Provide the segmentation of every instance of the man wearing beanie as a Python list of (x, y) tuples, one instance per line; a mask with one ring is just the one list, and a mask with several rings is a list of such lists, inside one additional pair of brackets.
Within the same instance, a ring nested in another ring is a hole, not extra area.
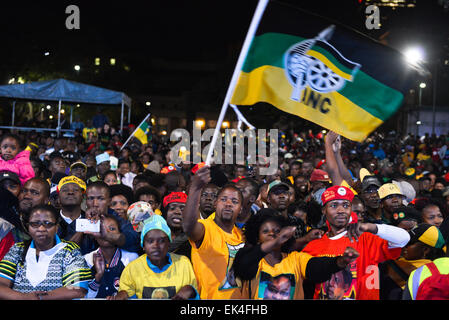
[[(421, 224), (419, 227), (411, 231), (411, 239), (409, 244), (418, 244), (423, 250), (423, 252), (430, 253), (429, 259), (433, 260), (419, 267), (411, 272), (403, 291), (402, 300), (449, 300), (449, 256), (447, 250), (447, 244), (449, 239), (445, 239), (436, 227), (428, 224)], [(432, 255), (432, 251), (441, 250), (437, 255)]]
[[(420, 223), (409, 231), (410, 236), (410, 240), (406, 246), (402, 249), (402, 253), (400, 258), (396, 260), (389, 260), (383, 263), (379, 266), (381, 271), (380, 286), (380, 295), (382, 300), (401, 300), (408, 279), (411, 273), (418, 268), (438, 258), (444, 256), (443, 248), (445, 244), (444, 238), (438, 228), (430, 224)], [(410, 219), (411, 213), (404, 210), (398, 213), (400, 216), (403, 211), (409, 214), (401, 219)]]
[(369, 223), (361, 223), (357, 221), (357, 216), (351, 212), (351, 205), (354, 195), (350, 189), (343, 186), (336, 185), (329, 188), (322, 194), (322, 211), (326, 218), (329, 230), (322, 238), (311, 241), (302, 251), (315, 256), (337, 256), (342, 255), (346, 247), (351, 246), (359, 252), (360, 256), (353, 263), (349, 265), (347, 270), (340, 275), (336, 274), (335, 277), (324, 283), (317, 284), (315, 288), (314, 299), (342, 299), (379, 300), (378, 264), (386, 260), (398, 258), (401, 252), (401, 248), (407, 244), (410, 238), (409, 234), (403, 229), (392, 226)]
[(191, 245), (189, 241), (188, 237), (184, 232), (182, 227), (183, 211), (187, 201), (187, 194), (180, 192), (173, 192), (163, 198), (163, 208), (162, 215), (166, 220), (171, 232), (172, 240), (169, 246), (169, 252), (171, 252), (188, 257), (190, 260), (191, 254)]

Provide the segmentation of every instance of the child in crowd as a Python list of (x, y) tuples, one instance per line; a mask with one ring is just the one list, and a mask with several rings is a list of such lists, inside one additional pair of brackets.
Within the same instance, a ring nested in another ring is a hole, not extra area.
[[(138, 258), (138, 254), (121, 249), (115, 245), (108, 241), (98, 238), (97, 241), (99, 245), (98, 249), (84, 256), (95, 278), (89, 283), (89, 288), (87, 298), (105, 298), (108, 296), (116, 295), (118, 290), (120, 277), (125, 267), (132, 261)], [(108, 214), (106, 214), (101, 222), (101, 227), (104, 232), (113, 233), (120, 233), (119, 222), (115, 216)]]
[(0, 171), (10, 171), (16, 173), (19, 177), (20, 181), (22, 185), (29, 179), (34, 177), (35, 174), (30, 161), (30, 150), (21, 150), (21, 146), (20, 139), (17, 135), (8, 133), (3, 136), (0, 141), (0, 150), (1, 154), (0, 159)]

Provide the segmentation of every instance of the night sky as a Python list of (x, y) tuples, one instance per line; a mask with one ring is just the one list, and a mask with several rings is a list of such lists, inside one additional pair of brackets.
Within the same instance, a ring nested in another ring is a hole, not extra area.
[[(89, 83), (136, 94), (142, 94), (152, 89), (141, 85), (154, 70), (154, 59), (179, 62), (212, 63), (224, 66), (216, 72), (222, 72), (223, 81), (221, 91), (226, 88), (257, 4), (256, 0), (231, 0), (221, 1), (209, 0), (169, 1), (154, 0), (150, 1), (92, 1), (22, 2), (0, 2), (0, 23), (2, 47), (0, 51), (0, 83), (5, 84), (14, 75), (36, 72), (43, 75), (48, 70), (54, 73), (73, 74), (73, 64), (91, 65), (95, 56), (113, 56), (127, 63), (131, 68), (132, 77), (120, 76), (112, 82), (110, 75), (94, 78), (79, 78)], [(444, 67), (444, 60), (449, 60), (449, 12), (445, 12), (437, 0), (416, 0), (417, 8), (392, 10), (381, 8), (382, 29), (377, 31), (368, 31), (364, 26), (364, 1), (354, 0), (328, 1), (313, 1), (287, 0), (284, 1), (345, 24), (374, 38), (384, 35), (389, 45), (399, 50), (417, 44), (425, 48), (427, 60), (433, 61), (440, 60), (438, 103), (449, 105), (449, 90), (444, 89), (449, 83), (449, 64)], [(69, 4), (76, 4), (80, 10), (80, 30), (67, 30), (64, 24), (68, 15), (64, 11)], [(424, 102), (431, 103), (430, 89), (424, 95)], [(175, 70), (170, 70), (174, 76), (173, 82), (177, 82)], [(179, 90), (189, 90), (189, 83)], [(51, 52), (48, 57), (43, 56), (46, 51)]]

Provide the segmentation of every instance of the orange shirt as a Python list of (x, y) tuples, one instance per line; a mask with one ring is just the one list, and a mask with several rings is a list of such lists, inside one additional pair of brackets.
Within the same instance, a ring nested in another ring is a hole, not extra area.
[(374, 234), (366, 232), (362, 234), (357, 242), (350, 242), (350, 240), (346, 235), (346, 231), (330, 239), (327, 234), (320, 239), (314, 240), (307, 244), (303, 251), (313, 256), (322, 256), (335, 257), (343, 254), (346, 247), (350, 246), (357, 250), (360, 255), (356, 260), (345, 269), (333, 275), (329, 281), (316, 285), (314, 299), (346, 299), (369, 300), (379, 300), (379, 274), (378, 263), (392, 259), (396, 259), (400, 256), (401, 248), (388, 249), (388, 242)]
[(236, 253), (244, 244), (243, 235), (240, 229), (234, 226), (232, 233), (227, 233), (218, 226), (213, 219), (199, 219), (198, 222), (204, 224), (205, 233), (201, 245), (198, 249), (194, 242), (190, 241), (192, 247), (191, 260), (198, 283), (199, 293), (201, 299), (239, 299), (242, 297), (241, 284), (230, 271)]

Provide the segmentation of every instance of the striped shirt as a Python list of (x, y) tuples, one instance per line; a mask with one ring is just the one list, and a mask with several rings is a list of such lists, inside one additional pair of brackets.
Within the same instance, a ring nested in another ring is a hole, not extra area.
[[(92, 277), (91, 271), (81, 253), (78, 245), (69, 241), (61, 240), (56, 235), (56, 245), (51, 249), (41, 253), (38, 260), (33, 253), (35, 261), (32, 261), (27, 251), (26, 259), (21, 258), (25, 247), (24, 242), (20, 242), (13, 245), (9, 251), (0, 262), (0, 276), (13, 282), (12, 289), (24, 293), (38, 291), (50, 291), (61, 287), (70, 286), (77, 286), (87, 289), (88, 284)], [(47, 251), (49, 252), (54, 249), (46, 262), (44, 255)], [(29, 252), (35, 249), (33, 241), (28, 249)], [(34, 267), (30, 268), (31, 264)]]

